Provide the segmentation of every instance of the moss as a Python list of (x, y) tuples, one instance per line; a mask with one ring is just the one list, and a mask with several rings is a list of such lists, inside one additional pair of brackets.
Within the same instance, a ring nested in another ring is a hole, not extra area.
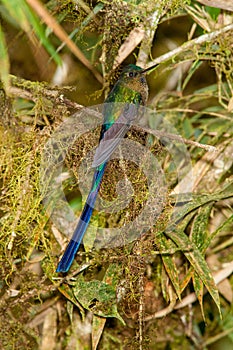
[[(177, 168), (169, 147), (171, 140), (149, 138), (146, 132), (133, 128), (127, 133), (127, 138), (149, 149), (161, 166), (168, 189), (165, 195), (162, 211), (148, 230), (131, 242), (117, 247), (108, 247), (84, 252), (81, 247), (67, 277), (58, 278), (54, 273), (58, 259), (64, 246), (65, 238), (47, 215), (43, 202), (48, 189), (41, 187), (40, 178), (41, 157), (44, 146), (55, 130), (78, 107), (66, 97), (67, 88), (53, 88), (47, 83), (41, 83), (11, 76), (12, 90), (8, 97), (1, 88), (0, 93), (1, 124), (0, 129), (0, 216), (1, 312), (0, 347), (4, 349), (39, 349), (41, 340), (45, 338), (43, 328), (51, 321), (49, 315), (52, 308), (57, 316), (50, 334), (57, 347), (71, 347), (79, 342), (86, 330), (91, 328), (89, 314), (77, 296), (77, 281), (81, 275), (83, 291), (88, 282), (97, 280), (100, 289), (111, 286), (116, 318), (93, 315), (92, 335), (100, 349), (127, 349), (143, 348), (158, 349), (203, 348), (216, 337), (231, 331), (232, 322), (221, 321), (216, 308), (217, 293), (214, 285), (207, 285), (215, 300), (203, 294), (203, 274), (211, 276), (211, 271), (224, 269), (223, 263), (229, 263), (232, 259), (232, 189), (230, 185), (232, 180), (232, 51), (232, 36), (229, 32), (200, 45), (181, 50), (179, 54), (165, 60), (150, 78), (150, 107), (157, 110), (149, 121), (150, 127), (157, 128), (164, 121), (162, 128), (172, 124), (179, 134), (189, 139), (216, 145), (219, 152), (211, 154), (189, 145), (187, 149), (195, 172), (195, 193), (191, 199), (176, 197), (173, 192), (178, 183)], [(48, 6), (65, 27), (70, 33), (75, 26), (80, 30), (76, 38), (92, 62), (103, 66), (106, 80), (111, 84), (115, 83), (118, 72), (112, 73), (111, 69), (119, 49), (133, 29), (141, 25), (144, 30), (148, 30), (148, 17), (156, 10), (161, 11), (160, 23), (155, 38), (154, 52), (157, 57), (161, 48), (165, 52), (188, 36), (185, 28), (180, 38), (168, 34), (179, 21), (178, 15), (186, 16), (186, 22), (193, 28), (206, 18), (204, 7), (195, 7), (198, 21), (193, 20), (186, 8), (189, 1), (179, 0), (165, 1), (105, 1), (102, 10), (85, 25), (88, 15), (84, 7), (71, 1), (49, 2)], [(101, 228), (123, 229), (140, 215), (149, 197), (148, 181), (144, 171), (130, 160), (114, 160), (108, 164), (100, 192), (101, 199), (105, 206), (115, 200), (120, 209), (106, 213), (95, 210), (93, 217), (96, 225), (101, 229), (96, 238), (102, 233)], [(79, 176), (79, 166), (91, 149), (98, 143), (100, 127), (83, 135), (68, 149), (63, 166), (73, 174), (63, 184), (63, 189), (67, 197), (80, 197), (78, 186)], [(131, 182), (132, 197), (125, 207), (120, 206), (124, 200), (117, 191), (119, 181), (126, 178)], [(174, 309), (174, 302), (194, 292), (198, 294), (198, 302), (178, 310)], [(229, 296), (232, 289), (232, 281), (229, 277), (227, 290), (220, 298), (224, 317), (231, 314)], [(112, 299), (105, 305), (99, 304), (94, 291), (90, 289), (92, 311), (110, 312)], [(86, 1), (85, 5), (92, 11), (97, 2)], [(178, 159), (181, 171), (185, 164), (184, 159)], [(103, 54), (104, 59), (100, 64), (97, 52)], [(203, 309), (206, 321), (204, 326), (200, 304)], [(203, 35), (200, 26), (195, 35)], [(155, 207), (151, 207), (150, 215), (154, 215)], [(157, 315), (159, 311), (164, 313), (162, 319)], [(9, 45), (13, 53), (14, 40)], [(119, 314), (127, 325), (121, 324)], [(132, 56), (126, 59), (130, 62), (134, 60)], [(169, 31), (164, 30), (164, 26), (169, 27)], [(177, 75), (178, 67), (183, 67)], [(154, 97), (154, 90), (159, 93)]]

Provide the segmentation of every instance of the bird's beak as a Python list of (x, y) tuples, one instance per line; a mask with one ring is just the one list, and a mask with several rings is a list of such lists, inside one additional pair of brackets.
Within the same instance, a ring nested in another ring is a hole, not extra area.
[(152, 66), (147, 68), (140, 71), (140, 73), (145, 73), (151, 70), (156, 68), (158, 65), (159, 64), (156, 64)]

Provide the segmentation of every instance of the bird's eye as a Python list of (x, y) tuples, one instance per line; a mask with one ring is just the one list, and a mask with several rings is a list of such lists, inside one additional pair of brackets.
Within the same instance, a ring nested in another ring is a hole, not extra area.
[(132, 78), (133, 77), (137, 75), (133, 73), (135, 72), (133, 72), (132, 71), (128, 73), (128, 76)]

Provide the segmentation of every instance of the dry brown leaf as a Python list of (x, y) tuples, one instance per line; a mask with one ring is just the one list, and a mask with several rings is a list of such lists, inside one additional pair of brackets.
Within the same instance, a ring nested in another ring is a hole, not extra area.
[(57, 323), (57, 313), (55, 309), (51, 308), (50, 308), (48, 313), (46, 315), (43, 326), (42, 335), (42, 341), (40, 349), (43, 350), (51, 350), (56, 349), (56, 343)]
[(228, 111), (231, 112), (233, 111), (233, 97), (231, 97), (228, 104)]
[(233, 293), (231, 285), (228, 279), (227, 279), (223, 280), (223, 281), (219, 283), (218, 288), (219, 292), (223, 295), (228, 302), (232, 303), (233, 299)]
[(212, 7), (220, 8), (226, 10), (233, 11), (233, 1), (231, 0), (197, 0), (199, 3)]
[(117, 68), (124, 60), (137, 46), (141, 41), (143, 38), (145, 34), (145, 30), (141, 27), (137, 27), (132, 30), (129, 35), (125, 41), (121, 46), (119, 50), (113, 65), (113, 69)]
[(95, 350), (97, 349), (98, 345), (104, 329), (106, 321), (106, 318), (100, 317), (96, 315), (93, 316), (92, 328), (92, 332), (91, 336), (92, 340), (92, 349)]
[(213, 192), (217, 185), (217, 179), (220, 178), (222, 173), (223, 173), (232, 166), (232, 160), (233, 146), (232, 142), (228, 140), (222, 146), (218, 148), (216, 152), (206, 152), (202, 158), (193, 166), (192, 171), (186, 175), (176, 187), (173, 191), (175, 193), (179, 193), (179, 188), (189, 188), (190, 180), (193, 184), (193, 188), (191, 189), (195, 192), (196, 191), (204, 190), (209, 192)]

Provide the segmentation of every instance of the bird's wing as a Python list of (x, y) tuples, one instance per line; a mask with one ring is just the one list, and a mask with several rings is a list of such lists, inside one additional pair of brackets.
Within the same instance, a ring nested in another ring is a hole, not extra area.
[(138, 106), (133, 104), (126, 104), (124, 109), (118, 118), (114, 123), (104, 134), (97, 148), (95, 153), (93, 162), (91, 167), (97, 167), (108, 160), (127, 132), (128, 131), (133, 120), (137, 118)]

